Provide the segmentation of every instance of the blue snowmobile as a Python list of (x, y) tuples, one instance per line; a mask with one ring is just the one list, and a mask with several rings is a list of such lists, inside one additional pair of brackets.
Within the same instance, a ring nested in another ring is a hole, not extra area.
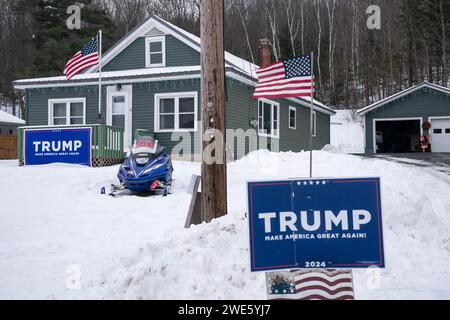
[(155, 141), (152, 137), (144, 136), (137, 139), (133, 149), (130, 149), (130, 154), (120, 167), (117, 176), (120, 182), (119, 186), (113, 185), (110, 195), (115, 196), (122, 190), (127, 190), (138, 193), (149, 193), (163, 190), (163, 196), (172, 193), (172, 178), (173, 166), (170, 158), (164, 150), (164, 148), (159, 146), (157, 140)]

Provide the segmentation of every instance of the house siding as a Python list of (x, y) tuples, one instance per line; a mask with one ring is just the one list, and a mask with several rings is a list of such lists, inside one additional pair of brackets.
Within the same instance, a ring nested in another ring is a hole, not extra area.
[[(121, 71), (135, 69), (145, 69), (145, 37), (138, 38), (103, 67), (102, 71)], [(200, 65), (200, 53), (177, 39), (171, 35), (166, 35), (166, 67), (193, 66)]]
[[(180, 92), (191, 92), (196, 91), (198, 95), (197, 121), (201, 121), (200, 79), (191, 79), (149, 82), (132, 84), (132, 124), (133, 140), (136, 129), (144, 129), (152, 132), (161, 145), (166, 147), (170, 153), (176, 145), (183, 148), (185, 153), (200, 154), (200, 122), (196, 132), (184, 133), (162, 133), (154, 132), (154, 95), (159, 93)], [(74, 87), (35, 89), (27, 90), (27, 113), (28, 125), (32, 126), (41, 125), (48, 125), (48, 99), (72, 98), (81, 97), (86, 98), (86, 124), (95, 124), (97, 120), (98, 86), (80, 86)], [(280, 133), (280, 138), (276, 139), (279, 144), (279, 151), (300, 151), (309, 149), (309, 108), (284, 99), (273, 99), (280, 104), (280, 117), (279, 121)], [(236, 80), (227, 78), (227, 98), (225, 110), (226, 129), (241, 129), (245, 130), (252, 129), (249, 121), (258, 119), (257, 100), (252, 99), (253, 87)], [(320, 149), (330, 142), (330, 117), (317, 111), (317, 135), (313, 140), (313, 149)], [(297, 125), (295, 130), (288, 127), (289, 106), (297, 107)], [(241, 141), (234, 139), (233, 158), (238, 158), (238, 146), (245, 144), (245, 155), (250, 151), (249, 140)], [(106, 116), (106, 85), (102, 91), (102, 112), (104, 119)], [(269, 150), (278, 151), (274, 147), (274, 138), (268, 138)], [(256, 137), (259, 146), (260, 137)]]
[[(97, 122), (98, 114), (98, 86), (79, 86), (77, 87), (53, 88), (29, 89), (26, 91), (27, 99), (26, 98), (27, 125), (29, 126), (48, 125), (48, 100), (51, 99), (78, 98), (86, 98), (86, 124), (94, 124)], [(106, 98), (105, 100), (106, 92), (105, 86), (102, 90), (102, 114), (105, 115), (106, 109)]]
[(155, 104), (154, 95), (159, 93), (192, 92), (196, 91), (198, 94), (198, 99), (197, 120), (200, 121), (200, 79), (191, 79), (189, 80), (181, 80), (166, 82), (158, 82), (135, 84), (133, 86), (133, 133), (138, 129), (145, 129), (154, 132), (154, 136), (160, 145), (164, 146), (168, 152), (171, 152), (176, 145), (182, 143), (177, 147), (182, 147), (184, 152), (192, 152), (189, 150), (199, 150), (200, 142), (199, 129), (195, 132), (179, 133), (161, 133), (155, 132), (154, 124)]
[[(297, 152), (303, 150), (309, 150), (309, 137), (310, 109), (304, 106), (285, 99), (270, 99), (280, 104), (280, 117), (279, 121), (280, 135), (278, 140), (279, 144), (279, 151), (292, 151)], [(258, 119), (258, 109), (257, 100), (252, 99), (253, 87), (232, 79), (227, 79), (227, 88), (228, 100), (226, 110), (226, 128), (242, 128), (244, 131), (252, 128), (250, 125), (250, 121)], [(325, 145), (330, 143), (330, 116), (316, 111), (317, 119), (317, 133), (313, 140), (313, 149), (321, 149)], [(289, 106), (297, 108), (296, 129), (289, 129)], [(241, 141), (235, 139), (234, 146), (234, 154), (237, 155), (238, 146), (242, 149), (242, 143), (245, 143), (245, 153), (249, 152), (249, 140)], [(275, 138), (268, 138), (269, 149), (274, 150), (273, 146)], [(259, 137), (257, 137), (258, 141), (259, 146)]]
[(373, 119), (400, 118), (421, 118), (427, 122), (429, 117), (444, 116), (450, 116), (450, 103), (449, 96), (432, 89), (422, 89), (400, 99), (378, 108), (365, 114), (365, 129), (366, 153), (374, 153), (373, 146)]
[[(281, 124), (280, 125), (281, 132), (280, 133), (280, 151), (289, 151), (298, 152), (304, 150), (309, 150), (310, 122), (310, 108), (292, 102), (285, 99), (280, 99), (279, 101), (281, 106), (280, 115)], [(317, 111), (316, 112), (316, 136), (312, 138), (313, 149), (316, 150), (322, 149), (325, 145), (330, 143), (330, 116)], [(296, 129), (289, 129), (289, 106), (295, 107), (297, 111), (296, 122)]]
[[(257, 103), (251, 98), (252, 88), (244, 83), (227, 78), (226, 85), (226, 97), (225, 120), (226, 129), (234, 129), (238, 128), (243, 130), (244, 132), (250, 129), (253, 129), (250, 124), (250, 120), (257, 119)], [(241, 147), (246, 155), (249, 151), (249, 138), (241, 139), (241, 140), (227, 133), (228, 150), (232, 152), (233, 158), (237, 159), (238, 157), (239, 150)]]
[[(17, 133), (17, 129), (20, 125), (7, 124), (1, 123), (0, 123), (0, 135), (16, 135)], [(10, 133), (10, 130), (12, 130), (12, 133)]]
[(166, 35), (166, 67), (193, 66), (197, 66), (201, 64), (200, 53), (196, 50), (188, 46), (171, 35)]

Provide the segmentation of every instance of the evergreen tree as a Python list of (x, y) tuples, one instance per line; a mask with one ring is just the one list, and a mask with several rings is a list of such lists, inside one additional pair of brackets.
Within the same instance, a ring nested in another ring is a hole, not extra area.
[(98, 30), (103, 29), (103, 52), (114, 42), (113, 36), (114, 34), (114, 25), (104, 10), (98, 8), (94, 5), (92, 0), (79, 0), (76, 4), (81, 7), (81, 30), (69, 30), (66, 24), (67, 20), (70, 15), (67, 12), (68, 7), (74, 4), (72, 0), (20, 0), (16, 9), (25, 11), (29, 13), (32, 19), (33, 29), (32, 41), (34, 49), (33, 62), (24, 72), (29, 76), (48, 76), (61, 75), (66, 62), (89, 41), (92, 37), (96, 36)]

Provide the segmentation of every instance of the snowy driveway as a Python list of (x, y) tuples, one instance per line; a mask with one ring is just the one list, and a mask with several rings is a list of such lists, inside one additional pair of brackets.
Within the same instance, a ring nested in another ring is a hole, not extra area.
[(413, 165), (421, 167), (429, 167), (441, 172), (446, 173), (450, 175), (450, 153), (425, 153), (418, 152), (414, 153), (408, 153), (390, 154), (368, 155), (364, 156), (379, 158), (399, 163)]

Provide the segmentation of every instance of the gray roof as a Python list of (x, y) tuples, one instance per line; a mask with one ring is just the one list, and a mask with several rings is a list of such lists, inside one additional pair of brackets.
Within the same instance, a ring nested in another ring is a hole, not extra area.
[(450, 89), (445, 87), (427, 82), (422, 83), (417, 85), (409, 88), (379, 101), (372, 104), (357, 111), (357, 115), (363, 115), (384, 105), (401, 98), (414, 92), (421, 89), (426, 88), (433, 89), (443, 93), (450, 94)]

